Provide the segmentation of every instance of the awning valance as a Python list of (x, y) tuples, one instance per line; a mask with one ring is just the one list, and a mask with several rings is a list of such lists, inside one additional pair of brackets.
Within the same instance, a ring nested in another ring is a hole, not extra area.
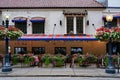
[[(120, 14), (116, 14), (112, 16), (114, 17), (112, 18), (120, 18)], [(106, 19), (106, 15), (102, 15), (104, 16), (101, 18)]]
[(97, 40), (94, 36), (90, 35), (83, 36), (73, 35), (75, 36), (71, 35), (73, 36), (69, 35), (38, 35), (40, 34), (35, 35), (31, 34), (33, 35), (25, 35), (19, 38), (18, 40), (76, 40), (85, 41), (83, 40), (88, 41), (93, 41)]
[(25, 17), (16, 17), (12, 19), (12, 22), (26, 22), (27, 20), (27, 18)]
[(45, 22), (45, 18), (41, 17), (33, 17), (29, 20), (32, 22)]
[(63, 11), (63, 14), (66, 15), (87, 15), (87, 10), (74, 11), (65, 11), (67, 10)]

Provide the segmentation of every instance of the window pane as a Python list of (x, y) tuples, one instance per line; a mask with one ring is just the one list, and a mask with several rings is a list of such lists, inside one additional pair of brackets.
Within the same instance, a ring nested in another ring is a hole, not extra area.
[(83, 17), (76, 17), (77, 30), (77, 33), (83, 33)]
[(83, 52), (83, 51), (82, 47), (71, 47), (71, 54), (79, 54), (77, 53), (82, 54)]
[(66, 55), (66, 48), (64, 47), (55, 47), (55, 54), (59, 54)]
[(39, 34), (37, 33), (41, 34), (42, 33), (43, 35), (44, 31), (44, 22), (33, 22), (32, 25), (33, 34)]
[(73, 17), (67, 17), (67, 33), (71, 33), (69, 32), (73, 31)]
[(27, 52), (27, 48), (25, 47), (15, 47), (14, 49), (14, 53), (19, 54), (26, 54)]
[[(112, 21), (110, 26), (113, 27), (117, 27), (117, 19), (114, 18), (113, 21)], [(109, 27), (107, 22), (105, 18), (104, 23), (105, 27)]]
[(32, 47), (32, 51), (33, 53), (38, 55), (39, 54), (44, 54), (45, 52), (45, 47)]
[(15, 27), (16, 27), (22, 31), (23, 33), (27, 33), (27, 23), (25, 22), (15, 22)]

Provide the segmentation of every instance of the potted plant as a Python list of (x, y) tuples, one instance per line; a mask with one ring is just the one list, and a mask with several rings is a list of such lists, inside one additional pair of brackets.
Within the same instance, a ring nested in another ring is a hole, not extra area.
[(116, 68), (120, 67), (119, 66), (119, 60), (118, 62), (119, 56), (117, 55), (113, 55), (113, 63)]
[(30, 54), (26, 54), (24, 57), (24, 64), (32, 65), (30, 64), (34, 62), (34, 56)]
[(2, 26), (0, 26), (0, 39), (2, 40), (6, 37), (7, 37), (12, 40), (13, 40), (17, 39), (23, 35), (23, 32), (17, 28), (15, 27), (11, 27), (11, 26), (7, 28), (6, 28)]
[(103, 41), (107, 41), (111, 38), (112, 41), (119, 41), (120, 39), (120, 28), (118, 27), (114, 27), (110, 29), (109, 28), (101, 27), (102, 28), (98, 28), (96, 31), (96, 33), (95, 37), (99, 40)]
[(109, 66), (108, 65), (108, 61), (109, 62), (108, 56), (105, 56), (104, 63), (105, 67)]
[(82, 56), (78, 56), (78, 62), (79, 66), (81, 66), (83, 62), (83, 57)]
[(91, 66), (89, 65), (93, 64), (97, 62), (97, 58), (93, 55), (91, 54), (87, 54), (89, 55), (85, 55), (78, 57), (78, 64), (79, 62), (80, 66), (84, 67)]
[(15, 65), (19, 63), (19, 60), (20, 58), (18, 54), (14, 54), (12, 57), (12, 61), (13, 65)]
[(53, 62), (53, 66), (58, 67), (64, 66), (65, 56), (64, 56), (61, 54), (57, 54), (52, 58)]
[(42, 59), (44, 65), (48, 67), (50, 65), (51, 61), (51, 56), (47, 54), (43, 56)]
[(78, 58), (79, 66), (84, 67), (90, 66), (89, 65), (89, 60), (88, 62), (87, 57), (83, 56), (84, 57), (80, 57)]

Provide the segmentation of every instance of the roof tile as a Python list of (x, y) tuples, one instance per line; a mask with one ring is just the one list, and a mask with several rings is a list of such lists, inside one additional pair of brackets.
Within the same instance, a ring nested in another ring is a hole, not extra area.
[(57, 8), (67, 7), (65, 8), (70, 7), (77, 7), (75, 8), (80, 7), (105, 7), (103, 5), (99, 3), (94, 0), (2, 0), (0, 3), (0, 8), (35, 8), (36, 7), (41, 8), (45, 7), (43, 8), (52, 8), (57, 7), (55, 8), (59, 7)]

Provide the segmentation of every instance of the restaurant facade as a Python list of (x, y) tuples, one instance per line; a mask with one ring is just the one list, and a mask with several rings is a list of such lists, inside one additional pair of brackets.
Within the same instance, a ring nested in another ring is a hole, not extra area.
[[(96, 39), (94, 35), (95, 35), (96, 29), (100, 27), (105, 25), (105, 17), (108, 13), (108, 9), (103, 4), (98, 2), (94, 0), (73, 0), (75, 1), (69, 0), (38, 0), (12, 0), (6, 1), (8, 0), (4, 0), (0, 5), (0, 22), (1, 26), (5, 26), (4, 16), (6, 15), (10, 16), (9, 23), (10, 26), (19, 28), (23, 33), (24, 31), (24, 35), (17, 40), (9, 40), (9, 46), (11, 47), (11, 51), (14, 55), (19, 53), (24, 54), (28, 53), (47, 54), (45, 53), (55, 54), (60, 53), (65, 55), (68, 54), (80, 53), (81, 54), (86, 54), (88, 53), (97, 55), (106, 54), (107, 48), (106, 44), (108, 43), (106, 42), (102, 42)], [(115, 9), (109, 9), (113, 12), (110, 14), (115, 14), (114, 17), (114, 23), (113, 21), (114, 26), (119, 26), (120, 21), (119, 16), (120, 15), (116, 15), (115, 11)], [(5, 41), (1, 39), (0, 44), (0, 53), (5, 53)], [(119, 9), (117, 10), (116, 8), (116, 11), (119, 11)]]

